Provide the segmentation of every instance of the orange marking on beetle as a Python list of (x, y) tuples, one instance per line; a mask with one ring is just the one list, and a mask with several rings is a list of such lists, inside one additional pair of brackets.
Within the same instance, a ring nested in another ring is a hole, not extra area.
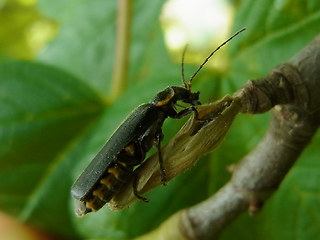
[(112, 167), (108, 169), (108, 172), (113, 175), (114, 175), (115, 178), (119, 179), (120, 173), (119, 169), (116, 167)]
[(121, 161), (119, 161), (117, 162), (123, 166), (123, 167), (127, 167), (127, 164)]
[(104, 186), (103, 185), (101, 186), (97, 189), (93, 191), (93, 195), (97, 197), (101, 200), (105, 199), (104, 198), (104, 193), (103, 192), (104, 190)]
[(175, 93), (173, 92), (175, 91), (171, 91), (171, 94), (169, 95), (164, 99), (156, 104), (154, 105), (157, 106), (163, 106), (169, 102), (171, 100)]
[(109, 175), (106, 177), (101, 179), (100, 182), (102, 184), (108, 188), (109, 190), (112, 189), (112, 181), (113, 175)]
[(91, 209), (95, 210), (95, 206), (94, 201), (95, 203), (95, 198), (91, 200), (86, 202), (86, 207)]
[(134, 145), (133, 144), (126, 146), (124, 149), (124, 151), (130, 155), (131, 156), (133, 156), (135, 152)]

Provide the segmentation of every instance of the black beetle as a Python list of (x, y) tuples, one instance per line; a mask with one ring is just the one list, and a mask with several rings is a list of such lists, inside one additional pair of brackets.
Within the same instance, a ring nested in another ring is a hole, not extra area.
[[(157, 146), (159, 158), (159, 162), (163, 185), (166, 181), (165, 170), (163, 166), (163, 160), (161, 155), (160, 144), (163, 138), (162, 127), (164, 120), (169, 117), (176, 119), (181, 118), (193, 112), (197, 115), (195, 106), (200, 104), (199, 99), (199, 92), (192, 93), (191, 88), (192, 80), (213, 54), (234, 37), (246, 29), (242, 29), (235, 34), (223, 43), (210, 54), (190, 78), (189, 83), (186, 83), (183, 72), (183, 57), (182, 60), (182, 75), (183, 87), (177, 86), (168, 87), (156, 95), (149, 103), (143, 104), (133, 110), (125, 120), (120, 125), (84, 171), (74, 183), (71, 190), (72, 196), (77, 200), (76, 213), (80, 216), (85, 215), (86, 213), (98, 210), (111, 200), (112, 198), (130, 178), (134, 177), (136, 184), (137, 177), (133, 172), (134, 167), (142, 163), (145, 158), (147, 152), (155, 145)], [(177, 100), (191, 105), (178, 112), (176, 111)], [(139, 195), (135, 183), (133, 189), (135, 196), (141, 200), (148, 201), (147, 199)]]

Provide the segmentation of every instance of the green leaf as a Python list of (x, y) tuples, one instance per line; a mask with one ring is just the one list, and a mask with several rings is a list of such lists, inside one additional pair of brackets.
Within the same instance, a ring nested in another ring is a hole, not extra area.
[[(46, 49), (39, 56), (40, 60), (60, 67), (69, 71), (85, 80), (93, 87), (105, 95), (109, 90), (114, 58), (114, 54), (116, 23), (117, 1), (107, 1), (101, 0), (87, 1), (69, 0), (67, 4), (62, 0), (53, 1), (43, 0), (39, 0), (39, 6), (42, 11), (61, 23), (61, 29), (56, 39), (50, 43)], [(142, 79), (145, 80), (146, 76), (151, 80), (152, 75), (171, 64), (169, 59), (163, 59), (167, 53), (164, 49), (162, 38), (159, 38), (160, 27), (158, 23), (158, 19), (163, 1), (160, 0), (152, 1), (139, 0), (134, 2), (132, 25), (132, 42), (130, 52), (130, 69), (129, 73), (131, 82), (136, 82)], [(161, 58), (157, 61), (153, 61), (154, 58), (159, 56), (156, 49), (160, 51)], [(171, 71), (167, 67), (165, 71)]]
[(231, 47), (235, 57), (232, 71), (242, 75), (243, 73), (251, 78), (259, 77), (265, 74), (273, 67), (288, 60), (298, 51), (310, 42), (319, 31), (320, 14), (319, 9), (319, 2), (315, 0), (305, 2), (297, 0), (276, 1), (272, 0), (261, 1), (245, 0), (238, 11), (235, 21), (235, 30), (247, 26), (247, 31), (241, 39)]
[[(2, 63), (0, 67), (0, 106), (1, 110), (0, 119), (0, 140), (1, 144), (0, 155), (1, 166), (0, 177), (0, 208), (12, 214), (19, 215), (21, 219), (35, 221), (42, 223), (50, 211), (55, 215), (54, 222), (61, 221), (58, 227), (67, 232), (72, 231), (69, 218), (65, 218), (67, 206), (60, 202), (69, 198), (69, 194), (65, 194), (56, 187), (45, 184), (51, 177), (51, 172), (60, 161), (64, 151), (68, 150), (87, 129), (98, 116), (104, 103), (97, 97), (96, 93), (85, 84), (79, 80), (56, 69), (38, 64), (18, 62)], [(36, 218), (32, 219), (35, 208), (41, 208), (42, 202), (39, 201), (38, 196), (47, 187), (54, 191), (50, 195), (46, 195), (44, 201), (52, 205), (49, 209), (44, 208), (41, 210), (42, 214)], [(68, 181), (72, 181), (69, 174), (59, 172), (58, 184), (66, 189)], [(59, 202), (53, 201), (55, 195), (59, 196)]]
[(49, 19), (40, 14), (33, 3), (20, 1), (14, 1), (0, 1), (0, 59), (8, 59), (12, 58), (17, 59), (34, 59), (37, 51), (43, 47), (44, 43), (50, 39), (55, 35), (57, 26)]

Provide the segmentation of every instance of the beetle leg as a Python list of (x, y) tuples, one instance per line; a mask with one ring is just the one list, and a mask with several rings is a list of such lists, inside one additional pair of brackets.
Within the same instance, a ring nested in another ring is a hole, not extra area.
[[(138, 175), (133, 171), (131, 166), (134, 166), (139, 164), (144, 160), (145, 156), (145, 152), (142, 146), (142, 142), (141, 141), (137, 141), (132, 145), (133, 147), (132, 151), (127, 151), (131, 149), (131, 148), (126, 150), (117, 161), (115, 164), (117, 166), (121, 169), (126, 172), (127, 176), (133, 177), (133, 183), (132, 188), (133, 186), (133, 192), (136, 198), (137, 198), (145, 202), (149, 202), (149, 200), (140, 195), (139, 195), (137, 187), (138, 183)], [(128, 167), (127, 163), (129, 163)]]
[[(136, 198), (137, 198), (145, 202), (149, 202), (149, 199), (146, 198), (140, 195), (137, 188), (138, 184), (138, 177), (137, 173), (133, 171), (133, 172), (130, 173), (133, 175), (133, 183), (132, 188), (133, 186), (133, 192)], [(138, 151), (137, 150), (137, 154), (140, 158), (140, 163), (144, 160), (145, 156), (145, 152), (142, 145), (142, 141), (138, 141), (136, 146)]]
[(195, 119), (198, 120), (202, 120), (199, 118), (199, 114), (197, 110), (197, 109), (192, 106), (191, 108), (193, 108), (193, 111), (195, 115)]
[(163, 185), (166, 185), (166, 180), (167, 182), (165, 169), (163, 165), (163, 159), (161, 149), (161, 145), (162, 133), (156, 135), (157, 145), (158, 153), (158, 157), (160, 168), (160, 172), (162, 176), (162, 177), (161, 181)]
[(185, 117), (185, 116), (190, 114), (192, 112), (196, 113), (195, 114), (195, 118), (196, 120), (200, 120), (199, 117), (199, 115), (197, 109), (193, 106), (186, 108), (177, 113), (173, 116), (169, 116), (172, 118), (180, 119), (181, 118)]
[(149, 200), (148, 199), (143, 197), (144, 196), (139, 195), (137, 187), (138, 183), (138, 175), (133, 171), (122, 165), (120, 161), (119, 164), (116, 163), (117, 166), (124, 171), (125, 171), (128, 176), (132, 176), (133, 178), (133, 183), (132, 188), (133, 186), (133, 192), (136, 198), (137, 198), (145, 202), (149, 202)]
[(137, 198), (145, 202), (149, 202), (149, 199), (146, 198), (140, 195), (139, 194), (137, 187), (138, 183), (138, 176), (134, 171), (133, 173), (133, 192), (136, 198)]

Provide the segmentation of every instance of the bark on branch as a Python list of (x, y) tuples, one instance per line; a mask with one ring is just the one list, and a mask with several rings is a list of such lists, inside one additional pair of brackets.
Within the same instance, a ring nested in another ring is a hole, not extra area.
[[(231, 180), (213, 196), (193, 207), (179, 211), (153, 232), (138, 239), (216, 239), (225, 226), (247, 208), (251, 214), (257, 213), (263, 204), (278, 187), (305, 147), (311, 140), (319, 125), (320, 107), (320, 100), (318, 96), (320, 91), (320, 35), (314, 41), (296, 55), (292, 60), (279, 66), (271, 71), (266, 77), (253, 81), (249, 81), (232, 96), (228, 96), (218, 102), (199, 107), (200, 118), (206, 121), (198, 121), (191, 118), (168, 144), (162, 150), (168, 177), (170, 179), (193, 166), (199, 157), (217, 147), (226, 134), (235, 117), (238, 113), (249, 114), (257, 114), (271, 110), (272, 114), (269, 128), (263, 139), (258, 146), (240, 161), (234, 170)], [(140, 177), (139, 189), (143, 194), (161, 184), (157, 155), (153, 155), (136, 170)], [(135, 200), (132, 189), (129, 183), (125, 190), (115, 197), (108, 207), (117, 210), (126, 207)]]

